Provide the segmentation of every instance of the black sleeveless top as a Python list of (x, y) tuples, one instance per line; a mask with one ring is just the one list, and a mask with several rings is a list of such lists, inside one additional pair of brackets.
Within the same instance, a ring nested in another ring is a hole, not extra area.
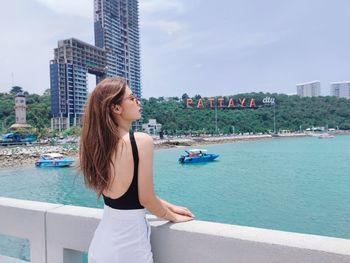
[(132, 151), (134, 163), (134, 167), (133, 178), (131, 183), (127, 191), (120, 197), (116, 199), (113, 199), (103, 195), (105, 205), (115, 209), (127, 210), (136, 209), (143, 209), (144, 207), (140, 204), (138, 196), (138, 167), (139, 159), (137, 147), (133, 132), (130, 132), (129, 135), (132, 148)]

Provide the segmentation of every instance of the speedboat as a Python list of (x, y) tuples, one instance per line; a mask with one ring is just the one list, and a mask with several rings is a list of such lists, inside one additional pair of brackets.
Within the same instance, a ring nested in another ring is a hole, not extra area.
[(74, 163), (74, 160), (66, 157), (61, 154), (57, 153), (47, 153), (41, 155), (39, 160), (36, 161), (35, 164), (36, 167), (65, 167), (69, 166)]
[(189, 163), (194, 163), (207, 162), (212, 161), (219, 157), (219, 155), (217, 154), (209, 153), (208, 154), (206, 149), (193, 149), (189, 150), (186, 150), (184, 151), (188, 154), (187, 155), (183, 155), (179, 158), (179, 162), (182, 164)]

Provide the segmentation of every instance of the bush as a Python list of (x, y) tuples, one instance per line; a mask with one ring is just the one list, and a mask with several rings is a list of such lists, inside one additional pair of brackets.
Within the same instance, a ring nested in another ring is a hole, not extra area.
[(340, 125), (339, 128), (341, 130), (350, 130), (350, 123), (344, 123)]

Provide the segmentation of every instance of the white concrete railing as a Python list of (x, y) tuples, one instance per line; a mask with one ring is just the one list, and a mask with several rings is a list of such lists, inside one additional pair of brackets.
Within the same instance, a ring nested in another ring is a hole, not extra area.
[[(200, 221), (195, 221), (179, 224), (172, 224), (149, 215), (149, 220), (152, 226), (152, 233), (151, 240), (155, 263), (196, 262), (207, 263), (212, 262), (219, 263), (223, 262), (248, 263), (258, 262), (263, 263), (315, 262), (340, 263), (350, 262), (350, 240), (256, 228)], [(95, 229), (102, 215), (102, 210), (98, 209), (20, 200), (0, 197), (0, 234), (8, 235), (28, 239), (30, 243), (31, 262), (38, 263), (68, 263), (81, 262), (81, 251), (87, 251), (91, 239)]]

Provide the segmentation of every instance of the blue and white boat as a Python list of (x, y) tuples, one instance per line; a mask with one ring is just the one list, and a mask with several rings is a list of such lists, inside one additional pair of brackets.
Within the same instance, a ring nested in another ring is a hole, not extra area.
[(36, 161), (35, 164), (36, 167), (66, 167), (71, 165), (74, 163), (74, 159), (68, 158), (58, 153), (47, 153), (41, 155), (39, 160)]
[(191, 163), (197, 163), (213, 161), (220, 156), (217, 154), (209, 153), (208, 154), (206, 149), (192, 149), (190, 150), (186, 150), (184, 151), (188, 154), (187, 155), (183, 155), (179, 158), (179, 162), (182, 164)]

